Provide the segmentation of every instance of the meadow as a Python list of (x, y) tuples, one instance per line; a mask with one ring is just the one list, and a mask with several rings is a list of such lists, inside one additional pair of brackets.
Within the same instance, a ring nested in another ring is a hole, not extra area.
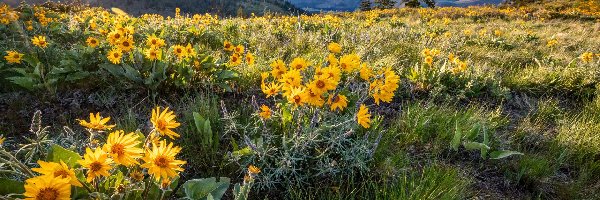
[(22, 5), (16, 9), (0, 4), (0, 136), (0, 192), (2, 199), (30, 198), (35, 199), (431, 199), (600, 199), (600, 2), (583, 0), (568, 5), (559, 3), (520, 7), (410, 8), (290, 16), (273, 14), (240, 18), (174, 11), (172, 16), (153, 15), (131, 16), (117, 8), (107, 9), (49, 3), (40, 6)]

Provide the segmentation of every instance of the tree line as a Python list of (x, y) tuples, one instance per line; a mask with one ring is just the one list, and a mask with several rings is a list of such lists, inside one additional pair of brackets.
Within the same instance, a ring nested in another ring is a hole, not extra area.
[[(373, 9), (386, 9), (393, 8), (397, 2), (396, 0), (361, 0), (360, 7), (359, 5), (360, 10), (365, 11)], [(407, 7), (419, 7), (421, 6), (421, 2), (429, 7), (435, 8), (436, 4), (435, 0), (400, 0), (400, 2), (404, 4)]]

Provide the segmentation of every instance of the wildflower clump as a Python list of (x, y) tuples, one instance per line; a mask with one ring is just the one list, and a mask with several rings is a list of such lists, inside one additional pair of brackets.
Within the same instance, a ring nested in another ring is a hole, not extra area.
[[(52, 146), (51, 156), (47, 156), (48, 160), (37, 160), (37, 167), (29, 167), (0, 145), (0, 150), (4, 155), (8, 155), (13, 158), (12, 163), (4, 163), (15, 167), (15, 174), (22, 175), (26, 179), (24, 184), (25, 191), (22, 195), (29, 199), (71, 199), (73, 187), (81, 188), (76, 195), (91, 195), (89, 196), (113, 194), (124, 195), (142, 195), (142, 198), (150, 198), (143, 191), (155, 190), (152, 193), (164, 193), (173, 189), (170, 185), (179, 178), (179, 173), (185, 171), (182, 167), (187, 161), (176, 159), (182, 148), (168, 141), (163, 136), (173, 137), (179, 135), (173, 131), (180, 125), (175, 120), (175, 113), (166, 109), (155, 108), (152, 113), (151, 121), (154, 125), (148, 134), (144, 134), (139, 131), (126, 133), (122, 130), (113, 131), (105, 137), (104, 132), (118, 126), (114, 125), (107, 125), (111, 118), (100, 116), (100, 113), (90, 113), (90, 121), (79, 120), (79, 124), (88, 131), (90, 139), (81, 145), (86, 146), (83, 156), (76, 152), (56, 145)], [(31, 129), (37, 136), (39, 141), (46, 141), (47, 134), (41, 134), (49, 127), (43, 128), (41, 124), (41, 112), (36, 112)], [(252, 169), (250, 173), (252, 177), (256, 177), (258, 167)], [(116, 191), (112, 192), (115, 186), (111, 186), (118, 179)], [(145, 184), (132, 184), (144, 181), (146, 180)], [(4, 137), (0, 137), (0, 144), (4, 141)], [(73, 131), (65, 126), (65, 130)], [(43, 142), (37, 145), (46, 145)]]
[[(314, 66), (306, 59), (299, 57), (292, 59), (288, 66), (281, 60), (277, 60), (272, 63), (270, 73), (263, 73), (261, 76), (261, 87), (263, 92), (267, 98), (272, 97), (282, 96), (282, 100), (295, 109), (301, 108), (306, 106), (320, 109), (326, 105), (330, 108), (326, 110), (333, 112), (342, 112), (348, 107), (349, 99), (348, 95), (352, 98), (362, 98), (364, 97), (351, 95), (344, 86), (353, 83), (363, 83), (366, 87), (361, 88), (355, 93), (366, 95), (372, 97), (375, 104), (379, 105), (382, 101), (390, 104), (399, 86), (400, 78), (392, 69), (388, 67), (375, 70), (365, 64), (362, 64), (359, 56), (353, 53), (339, 56), (339, 58), (334, 55), (340, 53), (342, 47), (336, 43), (330, 43), (327, 48), (330, 52), (324, 60), (323, 66)], [(362, 127), (369, 128), (366, 118), (367, 115), (361, 114), (360, 123)], [(435, 52), (427, 54), (436, 54)]]

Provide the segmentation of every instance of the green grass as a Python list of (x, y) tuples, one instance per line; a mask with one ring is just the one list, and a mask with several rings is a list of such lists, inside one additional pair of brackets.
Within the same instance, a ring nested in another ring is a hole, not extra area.
[(384, 181), (373, 178), (360, 182), (356, 182), (349, 185), (342, 185), (338, 187), (324, 188), (300, 188), (291, 190), (289, 198), (292, 199), (392, 199), (415, 200), (430, 200), (445, 199), (443, 200), (462, 199), (467, 197), (472, 193), (467, 189), (471, 182), (470, 179), (462, 176), (457, 168), (437, 165), (426, 166), (422, 169), (414, 169), (405, 171), (394, 177), (387, 177)]

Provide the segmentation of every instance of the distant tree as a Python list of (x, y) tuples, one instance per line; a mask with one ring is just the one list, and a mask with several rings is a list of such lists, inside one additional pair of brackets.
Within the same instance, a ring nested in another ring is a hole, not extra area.
[(360, 10), (363, 11), (367, 11), (372, 9), (372, 5), (371, 0), (362, 0), (360, 4)]
[(523, 6), (534, 3), (541, 2), (541, 0), (505, 0), (503, 3), (506, 5)]
[(423, 0), (426, 5), (431, 8), (435, 8), (436, 4), (435, 0)]
[(393, 8), (395, 5), (396, 1), (392, 0), (375, 0), (375, 7), (379, 9), (386, 9)]
[(417, 0), (404, 0), (402, 1), (406, 7), (420, 7), (420, 2)]
[[(419, 0), (404, 0), (402, 1), (406, 7), (421, 7), (421, 2), (420, 4)], [(435, 4), (436, 4), (435, 0), (420, 0), (424, 3), (429, 7), (434, 8), (435, 8)]]

